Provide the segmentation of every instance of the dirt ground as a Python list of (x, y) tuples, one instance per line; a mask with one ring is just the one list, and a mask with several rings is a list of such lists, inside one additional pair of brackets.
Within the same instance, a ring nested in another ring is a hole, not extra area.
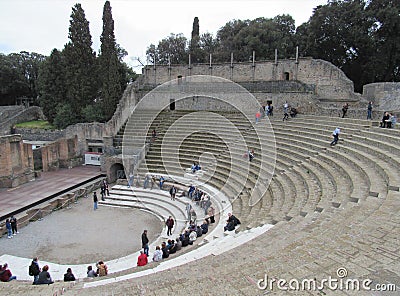
[(0, 255), (6, 254), (29, 258), (38, 257), (43, 260), (61, 264), (80, 264), (102, 260), (107, 261), (131, 254), (141, 248), (141, 235), (144, 229), (147, 229), (150, 242), (156, 239), (162, 231), (163, 223), (157, 218), (149, 213), (134, 209), (99, 206), (98, 210), (94, 211), (92, 198), (82, 198), (69, 209), (63, 209), (46, 216), (40, 221), (32, 222), (24, 228), (19, 229), (19, 234), (8, 240), (6, 235), (0, 238)]

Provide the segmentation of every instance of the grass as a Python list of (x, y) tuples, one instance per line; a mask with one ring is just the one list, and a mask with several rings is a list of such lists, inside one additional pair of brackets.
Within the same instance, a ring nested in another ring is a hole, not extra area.
[(51, 124), (47, 121), (41, 120), (34, 120), (36, 121), (32, 121), (24, 122), (16, 124), (16, 127), (19, 128), (23, 128), (40, 129), (48, 129), (52, 130), (57, 128)]

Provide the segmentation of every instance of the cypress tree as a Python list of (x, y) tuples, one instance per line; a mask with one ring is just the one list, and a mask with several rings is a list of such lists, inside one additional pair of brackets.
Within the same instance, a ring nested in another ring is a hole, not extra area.
[(69, 31), (69, 36), (70, 42), (65, 45), (63, 54), (64, 54), (67, 67), (66, 66), (67, 101), (74, 113), (75, 122), (70, 122), (73, 123), (83, 121), (82, 109), (95, 101), (97, 90), (96, 64), (95, 53), (92, 49), (92, 41), (89, 27), (89, 23), (86, 19), (84, 11), (79, 3), (72, 8)]
[(119, 70), (120, 68), (116, 42), (114, 32), (114, 22), (111, 9), (110, 2), (106, 1), (104, 5), (103, 14), (103, 30), (100, 38), (101, 44), (99, 59), (99, 68), (100, 72), (99, 74), (102, 85), (101, 86), (101, 93), (102, 111), (106, 120), (110, 119), (114, 113), (122, 92), (121, 89), (121, 75)]
[(52, 53), (46, 60), (40, 69), (39, 74), (39, 79), (38, 81), (40, 93), (39, 103), (42, 108), (44, 114), (47, 118), (49, 122), (53, 123), (55, 117), (57, 112), (57, 106), (65, 101), (66, 91), (64, 77), (65, 66), (64, 66), (61, 53), (57, 49), (53, 49)]

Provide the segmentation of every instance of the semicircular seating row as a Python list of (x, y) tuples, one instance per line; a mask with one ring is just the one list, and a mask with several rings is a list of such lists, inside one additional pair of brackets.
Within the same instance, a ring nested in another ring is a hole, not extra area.
[[(217, 277), (198, 278), (191, 288), (192, 293), (201, 293), (204, 286), (212, 284), (213, 288), (219, 291), (241, 291), (246, 295), (260, 292), (255, 283), (267, 273), (272, 276), (302, 278), (306, 276), (331, 275), (342, 265), (346, 266), (354, 277), (374, 276), (376, 280), (385, 280), (376, 270), (385, 269), (394, 272), (399, 265), (393, 260), (390, 266), (383, 263), (389, 255), (391, 238), (396, 237), (400, 234), (398, 219), (394, 218), (400, 209), (400, 175), (397, 169), (400, 163), (399, 131), (372, 127), (369, 121), (309, 116), (299, 116), (284, 123), (280, 118), (271, 118), (275, 136), (277, 152), (275, 173), (267, 192), (254, 207), (247, 206), (249, 197), (244, 191), (232, 204), (235, 212), (249, 229), (265, 223), (274, 223), (274, 227), (254, 240), (214, 258), (210, 257), (201, 258), (193, 264), (177, 267), (174, 273), (162, 272), (151, 276), (141, 287), (150, 292), (165, 288), (179, 290), (181, 283), (178, 274), (193, 278), (198, 272), (212, 266), (215, 274), (225, 274), (229, 270), (230, 281), (221, 280)], [(189, 137), (180, 150), (178, 158), (183, 167), (189, 167), (193, 161), (193, 155), (201, 154), (199, 147), (215, 155), (218, 161), (216, 172), (207, 183), (221, 189), (228, 178), (229, 168), (224, 149), (215, 149), (222, 143), (214, 138), (200, 135)], [(158, 140), (152, 146), (146, 160), (147, 170), (166, 173), (160, 163), (162, 131)], [(256, 157), (252, 165), (253, 173), (259, 174), (257, 142), (254, 131), (242, 128), (249, 146), (255, 147)], [(140, 278), (108, 286), (121, 293), (142, 282)], [(330, 147), (331, 133), (336, 126), (342, 127), (341, 141), (334, 147)], [(232, 184), (225, 188), (227, 195), (236, 194), (240, 184)], [(178, 153), (175, 147), (163, 147), (169, 153)], [(254, 185), (254, 178), (247, 178), (246, 187)], [(98, 291), (94, 287), (85, 291), (92, 293)], [(225, 113), (239, 121), (238, 116)], [(239, 158), (242, 152), (233, 154)], [(244, 126), (250, 123), (242, 121)], [(241, 174), (240, 169), (234, 174)]]

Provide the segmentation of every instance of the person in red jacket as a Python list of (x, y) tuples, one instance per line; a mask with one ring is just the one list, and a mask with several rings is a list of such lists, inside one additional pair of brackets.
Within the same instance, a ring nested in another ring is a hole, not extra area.
[(12, 280), (16, 279), (16, 276), (12, 276), (12, 274), (10, 270), (8, 269), (8, 265), (9, 264), (5, 263), (2, 268), (0, 272), (0, 281), (4, 282), (8, 282)]
[(144, 266), (148, 263), (148, 259), (146, 253), (145, 255), (142, 249), (140, 252), (140, 255), (138, 257), (137, 266)]

